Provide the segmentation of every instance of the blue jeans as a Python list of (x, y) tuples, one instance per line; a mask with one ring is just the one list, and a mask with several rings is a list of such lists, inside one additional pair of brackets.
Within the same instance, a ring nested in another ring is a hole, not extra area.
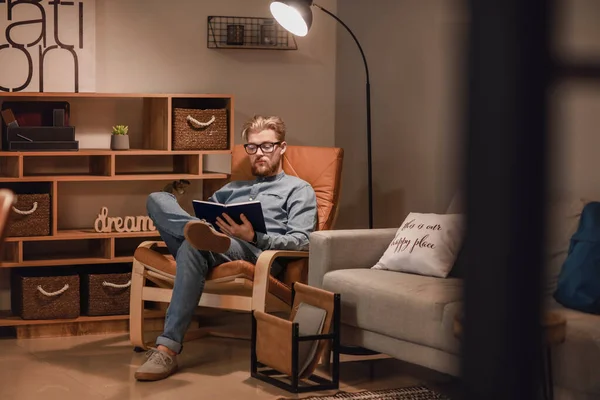
[(187, 223), (198, 219), (189, 215), (186, 211), (181, 208), (174, 195), (166, 192), (151, 193), (147, 200), (147, 211), (171, 254), (175, 258), (177, 271), (171, 301), (167, 309), (164, 330), (162, 334), (157, 339), (156, 344), (165, 346), (176, 353), (181, 353), (183, 338), (189, 326), (203, 291), (207, 274), (209, 269), (223, 263), (235, 260), (244, 260), (254, 263), (262, 251), (249, 243), (232, 237), (230, 247), (227, 252), (221, 254), (207, 251), (200, 251), (191, 246), (184, 238), (184, 228)]

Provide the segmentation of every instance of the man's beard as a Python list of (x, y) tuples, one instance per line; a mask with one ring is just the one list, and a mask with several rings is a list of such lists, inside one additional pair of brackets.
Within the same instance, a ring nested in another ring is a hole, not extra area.
[(274, 175), (278, 168), (278, 164), (271, 165), (270, 166), (268, 162), (266, 162), (259, 165), (257, 163), (253, 163), (251, 169), (252, 167), (252, 174), (257, 177), (262, 177)]

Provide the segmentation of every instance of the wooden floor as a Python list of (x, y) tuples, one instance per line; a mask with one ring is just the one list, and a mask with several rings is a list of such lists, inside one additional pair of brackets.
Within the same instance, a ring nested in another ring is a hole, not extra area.
[[(134, 353), (126, 333), (50, 338), (24, 339), (0, 338), (0, 399), (27, 400), (74, 400), (177, 399), (277, 399), (283, 397), (305, 397), (309, 394), (295, 396), (250, 377), (250, 342), (246, 340), (208, 337), (184, 343), (184, 352), (179, 357), (180, 371), (165, 380), (157, 382), (137, 382), (134, 378), (134, 372), (145, 360), (144, 353)], [(343, 357), (340, 372), (340, 389), (347, 391), (386, 389), (424, 384), (457, 400), (457, 382), (449, 378), (390, 358), (366, 359)]]

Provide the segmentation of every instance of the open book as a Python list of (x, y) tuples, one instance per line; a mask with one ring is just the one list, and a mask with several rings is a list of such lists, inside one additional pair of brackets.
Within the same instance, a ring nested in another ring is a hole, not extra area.
[(254, 201), (238, 203), (227, 204), (205, 201), (193, 200), (193, 206), (196, 218), (207, 220), (216, 230), (221, 231), (216, 223), (217, 217), (222, 216), (224, 212), (237, 223), (243, 224), (239, 214), (244, 214), (252, 225), (255, 232), (267, 233), (262, 208), (260, 201)]

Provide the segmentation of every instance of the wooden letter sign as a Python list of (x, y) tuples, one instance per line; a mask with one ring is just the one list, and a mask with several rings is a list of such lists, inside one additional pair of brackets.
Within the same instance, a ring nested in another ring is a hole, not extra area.
[(155, 231), (156, 229), (151, 219), (147, 216), (135, 216), (137, 217), (127, 216), (123, 219), (122, 217), (108, 217), (108, 207), (102, 207), (101, 212), (95, 222), (94, 227), (96, 232), (101, 233), (111, 233), (114, 225), (114, 231), (121, 233), (128, 232)]

